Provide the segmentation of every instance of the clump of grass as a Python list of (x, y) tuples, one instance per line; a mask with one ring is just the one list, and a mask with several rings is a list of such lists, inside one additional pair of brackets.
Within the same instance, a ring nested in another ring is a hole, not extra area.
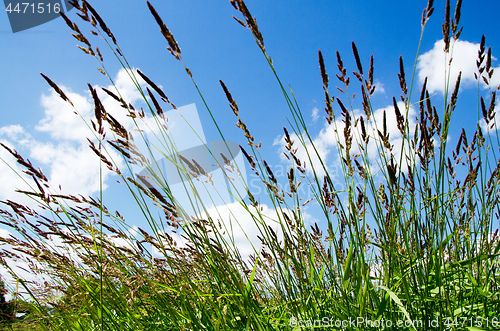
[[(253, 218), (261, 243), (249, 260), (243, 258), (231, 238), (231, 227), (210, 214), (193, 188), (193, 196), (200, 208), (195, 215), (189, 215), (170, 190), (162, 175), (151, 170), (150, 176), (135, 176), (130, 165), (140, 164), (149, 169), (155, 168), (133, 141), (143, 136), (128, 130), (106, 111), (96, 90), (89, 84), (96, 114), (90, 125), (93, 136), (88, 145), (108, 168), (116, 173), (128, 188), (151, 228), (149, 232), (139, 228), (134, 233), (119, 212), (109, 211), (98, 198), (53, 194), (45, 174), (16, 152), (4, 145), (34, 182), (33, 191), (21, 191), (41, 204), (37, 211), (12, 201), (2, 201), (9, 208), (1, 211), (3, 223), (15, 231), (18, 237), (0, 239), (16, 251), (2, 250), (2, 257), (31, 261), (32, 271), (51, 275), (44, 288), (18, 280), (31, 297), (33, 313), (40, 321), (39, 330), (297, 330), (309, 327), (355, 329), (393, 329), (399, 320), (408, 329), (463, 329), (467, 326), (491, 323), (499, 310), (498, 232), (500, 164), (492, 134), (485, 135), (479, 125), (471, 137), (463, 128), (457, 146), (450, 151), (447, 140), (452, 116), (457, 104), (461, 77), (446, 87), (444, 108), (439, 112), (432, 104), (425, 80), (418, 98), (414, 99), (414, 72), (408, 82), (401, 57), (398, 76), (402, 94), (393, 98), (393, 110), (403, 142), (400, 148), (392, 144), (384, 110), (381, 123), (376, 121), (370, 100), (375, 90), (373, 55), (367, 73), (354, 41), (351, 45), (356, 66), (351, 77), (338, 51), (337, 58), (339, 97), (332, 96), (331, 83), (322, 52), (318, 51), (319, 77), (324, 85), (326, 121), (334, 130), (347, 190), (337, 191), (323, 161), (319, 170), (312, 166), (314, 157), (321, 160), (293, 94), (285, 90), (264, 45), (264, 36), (243, 0), (229, 1), (242, 17), (235, 20), (250, 30), (281, 87), (294, 121), (284, 128), (285, 155), (291, 162), (285, 185), (280, 183), (260, 152), (261, 148), (240, 116), (240, 110), (226, 83), (219, 81), (248, 145), (240, 147), (249, 167), (260, 180), (274, 208), (275, 227), (268, 225), (257, 196), (236, 197), (238, 203)], [(91, 33), (102, 37), (133, 80), (148, 109), (139, 111), (122, 97), (119, 90), (104, 89), (137, 123), (149, 113), (158, 125), (157, 134), (165, 155), (174, 155), (180, 173), (188, 184), (200, 179), (210, 184), (210, 177), (198, 162), (180, 155), (166, 128), (163, 107), (177, 108), (152, 79), (141, 71), (132, 71), (114, 36), (95, 10), (86, 0), (74, 3), (81, 19), (91, 25)], [(154, 7), (147, 3), (174, 58), (181, 62), (201, 96), (193, 75), (183, 60), (180, 47)], [(452, 56), (453, 40), (459, 39), (460, 0), (452, 19), (448, 0), (443, 31), (446, 52)], [(299, 187), (309, 185), (322, 211), (323, 222), (307, 228), (303, 208), (307, 204)], [(100, 49), (93, 46), (74, 21), (63, 15), (75, 38), (83, 44), (79, 47), (103, 66), (99, 70), (109, 78)], [(478, 56), (476, 80), (491, 83), (491, 49), (486, 53), (484, 36)], [(490, 106), (479, 96), (480, 113), (487, 124), (496, 129), (494, 115), (496, 88), (490, 85)], [(126, 169), (118, 169), (108, 150), (117, 150), (127, 163)], [(352, 90), (361, 89), (363, 113), (355, 112)], [(422, 14), (422, 35), (434, 8), (430, 0)], [(63, 100), (74, 106), (61, 89), (46, 76), (42, 75)], [(237, 173), (236, 167), (224, 154), (220, 166)], [(409, 112), (413, 102), (420, 109), (415, 122)], [(369, 158), (368, 151), (376, 149), (381, 158), (376, 162)], [(305, 149), (308, 159), (299, 159), (298, 148)], [(362, 317), (363, 325), (344, 324)], [(180, 234), (186, 244), (177, 243), (173, 234)], [(145, 92), (139, 83), (138, 75), (148, 84)], [(456, 176), (463, 168), (468, 173), (463, 179)], [(232, 215), (236, 227), (239, 215)], [(313, 168), (308, 176), (306, 165)]]

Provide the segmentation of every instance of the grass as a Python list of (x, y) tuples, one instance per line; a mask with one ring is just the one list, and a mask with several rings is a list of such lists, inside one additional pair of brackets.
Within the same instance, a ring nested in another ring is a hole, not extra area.
[[(343, 329), (476, 330), (499, 329), (499, 246), (498, 236), (500, 161), (497, 155), (498, 141), (494, 112), (497, 87), (492, 86), (482, 95), (478, 95), (478, 113), (495, 131), (484, 133), (479, 125), (473, 135), (463, 130), (457, 146), (449, 147), (447, 138), (458, 97), (460, 79), (446, 84), (445, 104), (439, 111), (433, 106), (425, 84), (416, 87), (414, 70), (409, 77), (400, 58), (399, 81), (402, 95), (393, 98), (397, 127), (403, 141), (400, 147), (391, 143), (386, 111), (378, 122), (369, 101), (373, 91), (373, 58), (366, 68), (353, 41), (352, 48), (356, 66), (351, 77), (337, 52), (338, 82), (343, 98), (330, 95), (331, 82), (320, 50), (318, 56), (325, 97), (326, 120), (334, 128), (346, 191), (336, 191), (324, 162), (309, 175), (304, 166), (319, 156), (294, 95), (284, 88), (268, 54), (259, 27), (243, 0), (230, 1), (240, 17), (235, 19), (250, 31), (276, 77), (293, 119), (284, 130), (286, 157), (293, 162), (287, 173), (288, 183), (280, 183), (260, 152), (261, 148), (239, 115), (239, 107), (224, 82), (219, 81), (248, 145), (240, 147), (249, 167), (260, 180), (274, 211), (274, 222), (270, 223), (254, 195), (234, 197), (241, 208), (254, 220), (262, 244), (247, 261), (240, 253), (231, 236), (232, 227), (238, 227), (238, 214), (222, 222), (211, 214), (194, 187), (200, 181), (211, 186), (211, 179), (200, 164), (179, 154), (165, 125), (164, 107), (177, 108), (147, 74), (132, 70), (109, 28), (86, 0), (74, 4), (85, 25), (108, 44), (110, 51), (128, 72), (148, 107), (140, 111), (121, 97), (119, 89), (105, 91), (141, 126), (141, 120), (148, 116), (154, 119), (158, 150), (176, 164), (196, 207), (196, 215), (188, 215), (163, 178), (134, 142), (145, 137), (124, 128), (104, 107), (95, 88), (88, 85), (95, 105), (95, 117), (89, 125), (90, 145), (102, 164), (120, 176), (152, 230), (134, 233), (119, 213), (108, 210), (98, 198), (53, 194), (45, 175), (15, 151), (5, 146), (33, 181), (33, 192), (23, 191), (42, 206), (36, 211), (10, 200), (3, 202), (2, 223), (14, 231), (19, 239), (1, 238), (2, 242), (15, 247), (17, 253), (4, 249), (3, 256), (37, 261), (51, 279), (42, 289), (19, 278), (19, 283), (30, 295), (30, 320), (39, 322), (26, 327), (39, 330), (270, 330)], [(453, 57), (453, 40), (459, 39), (460, 0), (452, 17), (448, 0), (443, 33), (448, 59)], [(147, 2), (172, 55), (186, 70), (203, 99), (203, 95), (182, 57), (180, 47), (154, 7)], [(322, 222), (307, 229), (300, 187), (309, 186), (322, 212)], [(100, 62), (102, 73), (110, 78), (100, 52), (75, 23), (63, 16), (82, 50)], [(488, 84), (492, 74), (490, 52), (485, 50), (483, 37), (477, 63), (477, 81)], [(225, 154), (220, 165), (239, 182), (237, 165)], [(355, 111), (349, 91), (361, 89), (362, 112)], [(430, 0), (422, 15), (422, 35), (434, 8)], [(127, 163), (126, 168), (118, 169), (109, 151), (118, 151)], [(150, 169), (150, 176), (134, 176), (132, 165), (139, 164)], [(42, 75), (63, 100), (74, 106), (63, 92), (48, 76)], [(27, 323), (5, 324), (4, 329), (21, 330)], [(381, 157), (374, 162), (367, 151), (376, 149)], [(412, 104), (419, 109), (416, 120), (409, 115)], [(298, 159), (298, 149), (306, 149), (307, 159)], [(175, 234), (181, 234), (186, 244), (176, 243)], [(144, 79), (148, 86), (144, 91), (138, 77)], [(48, 241), (64, 243), (54, 248)], [(217, 126), (224, 142), (223, 130)]]

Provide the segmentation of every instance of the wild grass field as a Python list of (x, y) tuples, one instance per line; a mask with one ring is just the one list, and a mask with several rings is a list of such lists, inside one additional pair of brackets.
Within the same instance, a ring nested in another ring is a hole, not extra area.
[[(233, 155), (211, 154), (231, 186), (246, 188), (231, 191), (240, 211), (253, 220), (260, 244), (249, 257), (241, 253), (235, 243), (234, 228), (249, 226), (238, 222), (242, 215), (224, 211), (225, 206), (217, 206), (218, 216), (208, 212), (210, 202), (202, 198), (199, 188), (214, 185), (211, 175), (197, 159), (184, 156), (176, 149), (165, 112), (178, 109), (150, 74), (132, 68), (105, 21), (88, 1), (74, 1), (80, 20), (74, 22), (63, 14), (64, 20), (86, 55), (96, 58), (102, 72), (115, 88), (98, 91), (89, 83), (95, 115), (89, 125), (89, 147), (101, 161), (101, 169), (111, 169), (128, 190), (150, 229), (133, 231), (120, 212), (106, 208), (101, 197), (57, 194), (44, 173), (15, 150), (2, 144), (31, 179), (32, 191), (20, 192), (37, 201), (39, 208), (31, 208), (11, 200), (2, 201), (1, 223), (15, 233), (15, 237), (0, 239), (3, 266), (14, 272), (6, 260), (14, 258), (28, 263), (31, 272), (48, 274), (51, 280), (37, 286), (13, 274), (17, 287), (30, 295), (0, 303), (2, 328), (6, 330), (304, 330), (495, 330), (500, 329), (500, 286), (499, 254), (500, 176), (499, 139), (495, 118), (496, 94), (500, 87), (489, 84), (493, 74), (491, 49), (486, 49), (484, 35), (477, 56), (477, 103), (478, 123), (473, 133), (462, 129), (457, 145), (451, 146), (448, 138), (459, 97), (461, 77), (446, 80), (444, 105), (434, 106), (426, 82), (418, 84), (414, 72), (407, 72), (400, 57), (398, 78), (401, 94), (392, 98), (394, 114), (375, 115), (370, 99), (375, 90), (373, 56), (368, 64), (361, 60), (355, 41), (351, 44), (355, 68), (346, 68), (342, 56), (337, 52), (337, 65), (326, 64), (322, 52), (318, 51), (318, 79), (323, 83), (325, 120), (334, 129), (345, 189), (337, 190), (307, 127), (294, 93), (281, 82), (256, 21), (243, 0), (231, 0), (238, 28), (248, 28), (273, 73), (290, 112), (290, 120), (283, 123), (285, 157), (291, 161), (284, 181), (274, 174), (251, 127), (244, 123), (230, 86), (220, 80), (220, 87), (244, 140), (237, 151), (244, 157), (246, 170), (258, 177), (265, 197), (253, 196)], [(192, 206), (181, 205), (154, 160), (149, 160), (147, 150), (139, 148), (146, 127), (154, 134), (157, 145), (145, 144), (176, 165)], [(124, 99), (106, 68), (101, 50), (93, 44), (108, 46), (108, 52), (125, 69), (148, 107), (139, 109)], [(447, 0), (442, 28), (446, 56), (452, 66), (453, 46), (460, 36), (461, 0), (453, 8)], [(181, 48), (159, 13), (148, 1), (147, 6), (159, 28), (173, 60), (186, 71), (202, 99), (203, 93), (184, 60)], [(137, 130), (129, 130), (103, 107), (102, 93), (114, 99), (134, 122)], [(309, 225), (303, 208), (309, 203), (318, 203), (322, 217), (317, 224)], [(73, 107), (72, 101), (48, 74), (41, 75), (62, 99)], [(432, 0), (428, 1), (421, 18), (421, 38), (434, 10)], [(271, 221), (260, 203), (263, 198), (273, 207)], [(403, 139), (395, 145), (389, 135), (397, 130)], [(387, 127), (387, 116), (396, 116), (396, 128)], [(303, 196), (302, 185), (313, 192), (312, 200)], [(26, 312), (24, 320), (11, 319), (13, 313)], [(123, 158), (125, 167), (117, 167), (116, 152)], [(133, 173), (137, 164), (149, 171), (142, 174)], [(215, 122), (222, 142), (226, 142), (223, 129)], [(214, 118), (209, 104), (204, 104), (205, 109)], [(354, 105), (354, 91), (361, 108)], [(230, 215), (230, 220), (221, 220), (222, 215)]]

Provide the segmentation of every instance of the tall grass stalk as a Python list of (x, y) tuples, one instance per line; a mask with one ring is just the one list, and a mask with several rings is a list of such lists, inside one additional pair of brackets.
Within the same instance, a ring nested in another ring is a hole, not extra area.
[[(247, 196), (232, 193), (236, 202), (255, 223), (261, 244), (248, 259), (240, 253), (233, 236), (235, 227), (246, 228), (230, 209), (230, 219), (221, 219), (225, 206), (218, 206), (215, 214), (209, 212), (211, 202), (200, 198), (199, 181), (210, 187), (212, 179), (198, 163), (183, 156), (167, 128), (163, 107), (178, 109), (150, 77), (130, 66), (116, 39), (96, 10), (86, 0), (73, 2), (78, 14), (94, 35), (104, 40), (110, 52), (128, 72), (147, 107), (145, 111), (127, 102), (106, 69), (100, 48), (94, 46), (76, 23), (62, 15), (84, 52), (95, 58), (115, 89), (101, 91), (116, 100), (134, 121), (137, 131), (127, 130), (104, 107), (96, 90), (89, 84), (96, 114), (89, 126), (90, 146), (101, 160), (101, 189), (99, 198), (57, 194), (43, 173), (11, 148), (4, 146), (33, 180), (32, 191), (20, 191), (41, 205), (37, 211), (7, 199), (1, 222), (15, 232), (17, 238), (0, 238), (1, 242), (16, 250), (2, 249), (2, 262), (30, 295), (31, 315), (37, 322), (35, 329), (46, 330), (304, 330), (308, 328), (358, 330), (403, 328), (407, 329), (474, 330), (499, 328), (491, 324), (499, 318), (499, 246), (498, 236), (500, 161), (495, 150), (499, 147), (494, 114), (497, 87), (491, 86), (487, 92), (478, 87), (478, 114), (493, 130), (484, 134), (479, 123), (472, 137), (463, 129), (456, 147), (451, 150), (447, 143), (462, 76), (452, 83), (448, 68), (444, 106), (440, 114), (432, 104), (426, 83), (418, 87), (414, 77), (424, 29), (434, 9), (430, 0), (423, 12), (421, 36), (409, 86), (401, 57), (399, 79), (402, 95), (393, 98), (393, 109), (403, 144), (396, 146), (389, 135), (386, 110), (377, 122), (370, 99), (375, 90), (373, 56), (368, 66), (361, 60), (355, 42), (351, 43), (356, 66), (351, 77), (337, 51), (338, 83), (342, 97), (334, 97), (322, 52), (318, 56), (325, 97), (326, 121), (334, 129), (346, 190), (337, 190), (309, 132), (294, 93), (285, 89), (266, 49), (261, 31), (243, 0), (229, 1), (239, 15), (234, 19), (251, 32), (275, 77), (293, 118), (284, 129), (285, 154), (292, 164), (287, 172), (288, 183), (280, 183), (261, 153), (261, 147), (241, 118), (237, 103), (224, 82), (219, 82), (248, 144), (240, 147), (250, 169), (260, 179), (273, 209), (273, 219), (270, 223), (258, 199), (246, 188)], [(102, 199), (102, 165), (115, 172), (128, 189), (150, 228), (133, 230), (120, 213), (107, 210)], [(192, 206), (181, 205), (154, 161), (146, 157), (155, 149), (167, 159), (177, 164)], [(6, 262), (6, 257), (37, 261), (41, 269), (32, 263), (33, 272), (51, 275), (43, 289), (18, 278)], [(202, 99), (202, 93), (182, 56), (181, 48), (155, 8), (147, 2), (173, 57), (184, 67)], [(453, 42), (459, 38), (460, 0), (452, 19), (448, 0), (443, 35), (448, 59), (452, 57)], [(484, 50), (484, 37), (477, 61), (477, 82), (489, 84), (492, 75), (491, 53)], [(149, 127), (158, 143), (140, 151), (135, 141), (145, 138), (143, 120), (150, 116), (157, 127)], [(230, 185), (246, 184), (229, 154), (218, 166), (235, 177)], [(322, 213), (322, 222), (308, 227), (304, 207), (307, 203), (317, 203)], [(53, 80), (42, 75), (62, 99), (78, 110)], [(363, 112), (356, 111), (352, 90), (361, 89)], [(314, 195), (313, 202), (305, 201), (299, 187), (309, 186)], [(127, 166), (120, 170), (110, 151), (119, 151)], [(150, 170), (149, 176), (138, 176), (132, 166), (138, 164)], [(223, 140), (228, 144), (207, 103), (203, 101)], [(371, 160), (368, 150), (377, 150), (379, 158)], [(307, 159), (299, 159), (298, 149), (306, 151)], [(421, 89), (419, 99), (414, 99), (412, 90)], [(412, 119), (411, 107), (418, 107), (418, 115)], [(175, 242), (176, 235), (183, 237), (184, 244)], [(64, 244), (53, 248), (51, 240)], [(5, 328), (23, 327), (6, 323)], [(492, 99), (488, 108), (483, 99)], [(313, 167), (317, 158), (321, 168)], [(465, 170), (463, 179), (456, 176)]]

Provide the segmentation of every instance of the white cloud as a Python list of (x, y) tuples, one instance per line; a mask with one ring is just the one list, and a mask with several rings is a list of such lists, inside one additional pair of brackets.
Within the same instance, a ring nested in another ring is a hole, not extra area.
[[(255, 252), (254, 247), (257, 251), (261, 245), (260, 241), (257, 237), (260, 233), (259, 229), (253, 217), (259, 218), (257, 211), (251, 205), (248, 212), (238, 201), (224, 206), (208, 208), (207, 212), (214, 221), (220, 220), (227, 229), (233, 229), (232, 237), (233, 237), (237, 248), (244, 259)], [(276, 210), (274, 208), (270, 208), (266, 205), (262, 203), (260, 213), (266, 225), (271, 227), (282, 238)], [(226, 240), (229, 240), (229, 236), (226, 235)]]
[[(127, 104), (131, 103), (135, 107), (137, 103), (141, 102), (143, 99), (136, 86), (129, 76), (133, 73), (129, 70), (121, 69), (118, 73), (114, 81), (116, 86), (108, 86), (104, 87), (119, 97), (123, 98)], [(106, 110), (110, 114), (127, 129), (131, 130), (136, 128), (133, 119), (128, 114), (128, 110), (121, 107), (121, 104), (106, 93), (98, 86), (94, 86), (103, 105)], [(136, 72), (134, 76), (146, 95), (145, 86), (145, 82)], [(150, 116), (144, 119), (147, 123), (152, 121), (152, 117)], [(136, 122), (141, 125), (143, 121), (139, 120)], [(155, 127), (154, 123), (150, 123), (154, 127)], [(145, 112), (148, 113), (146, 108)], [(145, 129), (143, 126), (141, 129)]]
[[(313, 140), (313, 144), (305, 138), (304, 144), (301, 144), (300, 140), (297, 134), (291, 132), (290, 137), (294, 143), (293, 148), (297, 148), (296, 156), (305, 166), (306, 170), (309, 174), (313, 174), (313, 167), (316, 172), (318, 177), (321, 178), (325, 175), (321, 161), (325, 162), (325, 166), (328, 166), (328, 157), (331, 151), (329, 144), (317, 138)], [(284, 156), (285, 148), (285, 136), (278, 136), (272, 144), (280, 146), (279, 151), (280, 159), (285, 162), (289, 162), (291, 161)]]
[[(219, 221), (226, 230), (223, 237), (232, 248), (232, 239), (242, 258), (247, 264), (251, 266), (250, 255), (257, 255), (262, 245), (258, 235), (265, 238), (270, 236), (262, 235), (259, 229), (267, 229), (268, 226), (276, 232), (278, 241), (283, 241), (283, 234), (276, 209), (263, 204), (259, 206), (260, 210), (258, 213), (252, 206), (247, 210), (237, 202), (226, 205), (209, 208), (204, 216), (205, 220), (208, 213), (216, 225)], [(47, 270), (42, 264), (29, 256), (16, 250), (11, 244), (0, 243), (0, 251), (16, 254), (20, 258), (10, 257), (4, 257), (6, 264), (11, 268), (15, 276), (6, 268), (0, 264), (0, 272), (12, 294), (15, 288), (17, 277), (24, 280), (32, 290), (43, 287), (44, 282), (52, 283), (56, 280), (42, 270)], [(37, 244), (52, 252), (65, 255), (77, 265), (84, 267), (80, 253), (88, 257), (86, 250), (78, 250), (74, 243), (68, 244), (59, 236), (49, 235), (49, 239), (40, 239)], [(118, 246), (136, 250), (133, 241), (108, 235), (105, 237)], [(177, 243), (176, 248), (186, 247), (186, 241), (177, 233), (169, 234)], [(318, 221), (304, 211), (302, 215), (307, 226)], [(137, 227), (133, 227), (124, 233), (130, 238), (134, 238), (137, 233), (141, 237)], [(11, 232), (0, 228), (0, 237), (11, 238)], [(164, 257), (155, 247), (152, 247), (153, 257)], [(25, 299), (29, 299), (28, 293), (20, 286), (19, 292)], [(262, 221), (258, 226), (254, 217)], [(33, 267), (38, 268), (39, 272), (32, 272)], [(291, 215), (289, 210), (283, 209), (287, 214)], [(81, 234), (89, 238), (89, 234)]]
[[(37, 274), (30, 271), (33, 266), (40, 268), (40, 264), (37, 262), (26, 258), (23, 253), (16, 250), (9, 244), (0, 243), (0, 249), (6, 252), (15, 254), (20, 257), (20, 259), (14, 258), (9, 258), (5, 257), (3, 258), (11, 270), (0, 264), (0, 273), (5, 283), (7, 289), (11, 291), (6, 296), (6, 300), (12, 299), (12, 294), (16, 289), (16, 278), (22, 279), (29, 287), (33, 288), (32, 285), (39, 284), (43, 284), (45, 281), (51, 279), (46, 275)], [(24, 290), (23, 286), (20, 283), (18, 289), (20, 295), (26, 300), (30, 299), (29, 293)], [(7, 230), (0, 228), (0, 237), (5, 238), (11, 238), (11, 233)], [(13, 277), (12, 273), (13, 273), (18, 277)]]
[[(500, 129), (500, 99), (498, 96), (495, 101), (495, 105), (494, 112), (495, 114), (493, 119), (487, 124), (483, 117), (481, 118), (479, 122), (482, 130), (483, 132), (490, 133), (494, 132)], [(486, 106), (486, 108), (489, 108), (489, 102)]]
[[(260, 233), (264, 227), (269, 227), (273, 229), (277, 235), (279, 241), (283, 241), (283, 233), (281, 223), (285, 221), (281, 213), (284, 212), (292, 219), (291, 212), (285, 208), (281, 211), (263, 204), (258, 205), (260, 209), (258, 212), (253, 206), (248, 206), (248, 210), (238, 202), (234, 202), (223, 206), (212, 207), (207, 209), (207, 213), (214, 221), (214, 223), (221, 222), (223, 229), (226, 233), (224, 237), (231, 246), (232, 239), (244, 261), (248, 261), (249, 255), (258, 253), (262, 245), (260, 240), (257, 236), (266, 237)], [(313, 224), (318, 221), (313, 216), (302, 210), (302, 215), (306, 226)]]
[[(432, 49), (420, 56), (417, 65), (419, 81), (423, 83), (426, 77), (428, 78), (427, 87), (430, 93), (441, 92), (443, 95), (445, 87), (448, 73), (449, 73), (449, 90), (453, 91), (459, 72), (462, 71), (461, 83), (461, 87), (471, 86), (476, 83), (474, 73), (478, 74), (476, 62), (478, 56), (479, 44), (469, 42), (460, 40), (455, 41), (451, 41), (452, 53), (446, 54), (444, 51), (444, 40), (438, 40)], [(495, 68), (496, 72), (491, 79), (491, 86), (497, 86), (500, 82), (500, 76), (498, 72), (500, 68)], [(450, 54), (452, 58), (451, 68), (448, 66), (450, 59)]]
[[(376, 139), (380, 139), (377, 130), (383, 131), (383, 118), (384, 110), (386, 113), (387, 133), (389, 134), (389, 141), (391, 145), (393, 145), (392, 153), (395, 158), (395, 160), (398, 164), (402, 154), (403, 154), (401, 167), (403, 172), (406, 172), (408, 168), (407, 160), (405, 156), (411, 156), (412, 151), (410, 149), (408, 145), (408, 141), (403, 139), (403, 137), (397, 126), (397, 120), (394, 107), (394, 105), (375, 110), (370, 121), (366, 125), (367, 135), (370, 135), (370, 141), (367, 148), (369, 159), (372, 166), (381, 161), (381, 158), (375, 142)], [(410, 107), (408, 111), (408, 122), (410, 138), (412, 137), (415, 130), (416, 123), (415, 120), (416, 112), (414, 107)], [(397, 104), (402, 115), (405, 116), (406, 109), (403, 102), (399, 101)], [(361, 135), (361, 130), (359, 125), (356, 129), (359, 138)], [(405, 144), (403, 148), (403, 143)]]
[[(52, 139), (48, 141), (38, 141), (20, 125), (0, 127), (0, 141), (11, 147), (22, 148), (21, 154), (29, 155), (30, 159), (40, 164), (52, 187), (57, 193), (90, 195), (99, 191), (99, 161), (96, 155), (89, 149), (86, 137), (92, 137), (92, 130), (88, 127), (93, 116), (93, 103), (89, 92), (76, 93), (63, 86), (59, 86), (75, 106), (75, 109), (61, 99), (54, 91), (41, 96), (41, 103), (44, 109), (44, 116), (35, 127), (36, 131), (48, 133)], [(207, 210), (213, 219), (220, 219), (226, 226), (233, 222), (235, 244), (244, 258), (255, 252), (252, 245), (258, 248), (261, 244), (257, 237), (259, 231), (250, 213), (238, 203), (232, 203), (221, 207), (212, 207)], [(0, 198), (19, 200), (11, 195), (15, 188), (29, 189), (21, 186), (21, 182), (5, 163), (0, 163)], [(99, 95), (106, 110), (129, 130), (135, 128), (135, 124), (124, 109), (112, 98), (99, 89)], [(131, 83), (126, 70), (121, 70), (114, 81), (126, 103), (138, 103), (142, 97), (137, 91), (135, 85)], [(270, 226), (280, 234), (276, 211), (265, 205), (260, 205), (265, 224)], [(15, 162), (14, 158), (4, 150), (0, 150), (0, 157), (10, 165), (14, 171), (22, 175), (22, 169)], [(29, 268), (23, 261), (10, 261), (8, 264), (15, 265), (22, 278), (35, 280), (34, 276), (23, 272), (19, 267)], [(145, 120), (146, 124), (139, 124), (142, 129), (148, 125), (152, 128), (156, 127), (150, 115)], [(103, 183), (111, 176), (111, 172), (103, 166)], [(121, 165), (122, 160), (115, 152), (111, 157)], [(0, 235), (5, 236), (10, 235), (7, 230), (0, 229)], [(126, 246), (131, 244), (117, 239), (113, 241)], [(314, 219), (309, 215), (305, 214), (309, 223)], [(108, 86), (107, 88), (116, 94), (114, 87)], [(45, 243), (52, 247), (58, 243)], [(63, 192), (57, 191), (60, 184)], [(76, 108), (80, 116), (74, 113)]]
[(82, 95), (72, 92), (67, 87), (59, 86), (73, 103), (80, 116), (75, 115), (75, 109), (68, 103), (60, 98), (58, 94), (52, 90), (49, 95), (42, 94), (41, 103), (44, 109), (44, 118), (34, 127), (37, 131), (49, 133), (53, 139), (74, 141), (81, 142), (85, 140), (87, 136), (91, 136), (91, 132), (87, 124), (93, 115), (92, 111), (93, 107), (87, 95)]
[[(0, 273), (10, 292), (6, 297), (7, 301), (12, 298), (12, 294), (16, 288), (16, 278), (22, 279), (31, 290), (40, 289), (46, 281), (50, 283), (54, 281), (53, 277), (49, 275), (46, 268), (38, 261), (26, 254), (15, 249), (13, 245), (4, 243), (0, 243), (0, 251), (16, 255), (20, 258), (10, 257), (4, 257), (5, 262), (11, 270), (0, 264)], [(67, 244), (61, 236), (48, 235), (48, 239), (39, 238), (38, 245), (51, 252), (55, 252), (63, 255), (67, 257), (77, 265), (81, 265), (83, 261), (80, 254), (87, 254), (85, 250), (77, 250), (76, 244)], [(115, 247), (122, 247), (134, 250), (135, 248), (130, 240), (116, 237), (112, 235), (106, 235), (106, 239), (112, 242)], [(5, 229), (0, 228), (0, 238), (13, 238), (12, 233)], [(19, 284), (19, 294), (29, 300), (31, 295)], [(134, 227), (125, 233), (132, 238), (138, 227)], [(88, 234), (84, 236), (90, 239), (92, 236)], [(73, 236), (67, 230), (66, 232), (69, 236)]]
[[(74, 93), (68, 87), (60, 86), (67, 96), (75, 106), (74, 108), (68, 103), (60, 98), (58, 94), (52, 90), (49, 95), (42, 95), (41, 99), (41, 103), (44, 108), (45, 115), (35, 128), (38, 131), (47, 132), (55, 139), (82, 141), (86, 141), (86, 137), (92, 137), (90, 120), (94, 117), (94, 103), (88, 90), (82, 94)], [(135, 84), (129, 76), (134, 72), (130, 70), (120, 69), (114, 81), (116, 88), (112, 85), (104, 87), (123, 99), (128, 103), (134, 104), (142, 100), (142, 96), (137, 89)], [(119, 103), (106, 93), (98, 86), (94, 86), (105, 109), (127, 129), (134, 129), (135, 125), (127, 110), (121, 107)], [(135, 73), (136, 80), (138, 78), (139, 85), (144, 89), (145, 81)], [(75, 111), (76, 110), (79, 116), (76, 116)], [(148, 116), (147, 120), (152, 119)]]
[(316, 107), (315, 106), (312, 110), (311, 117), (314, 123), (315, 122), (318, 120), (319, 116), (319, 109)]
[[(277, 234), (280, 241), (283, 237), (275, 208), (270, 208), (264, 204), (259, 205), (260, 212), (257, 212), (254, 207), (250, 206), (248, 211), (238, 202), (235, 202), (220, 206), (213, 206), (207, 209), (200, 217), (202, 219), (208, 219), (207, 213), (215, 224), (220, 224), (223, 229), (218, 229), (230, 247), (232, 247), (232, 240), (245, 262), (248, 261), (249, 255), (254, 254), (260, 250), (261, 242), (256, 235), (262, 236), (254, 218), (259, 219), (259, 213), (262, 217), (264, 223), (259, 227), (266, 226), (270, 226)], [(186, 241), (179, 232), (169, 234), (177, 244), (177, 248), (186, 247)], [(152, 254), (156, 257), (162, 255), (155, 247)]]
[[(53, 188), (57, 188), (60, 184), (63, 192), (74, 194), (90, 195), (99, 191), (100, 187), (99, 178), (99, 160), (96, 154), (85, 144), (81, 144), (77, 146), (66, 143), (60, 143), (56, 146), (50, 143), (37, 143), (35, 149), (31, 150), (30, 155), (35, 159), (46, 164), (50, 167), (49, 182)], [(105, 183), (112, 172), (103, 165), (102, 168), (103, 190), (108, 186)], [(117, 154), (113, 152), (113, 158), (121, 164), (121, 160)]]

